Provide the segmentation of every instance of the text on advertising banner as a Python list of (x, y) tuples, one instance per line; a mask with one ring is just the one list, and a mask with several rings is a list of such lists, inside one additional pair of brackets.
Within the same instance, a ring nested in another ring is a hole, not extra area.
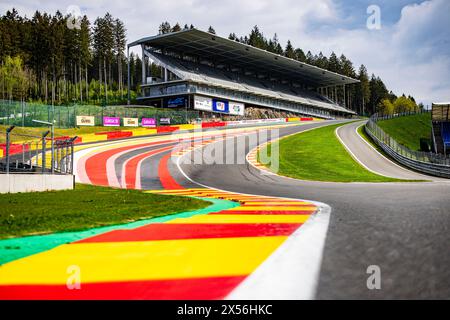
[(207, 111), (212, 111), (212, 99), (208, 97), (199, 96), (195, 95), (197, 96), (194, 96), (194, 109), (198, 110)]
[(131, 127), (138, 127), (139, 123), (138, 118), (123, 118), (123, 122), (124, 126)]
[(103, 126), (120, 126), (120, 118), (118, 117), (105, 117), (107, 116), (103, 117)]
[(76, 125), (79, 126), (94, 126), (95, 124), (95, 117), (93, 116), (76, 116)]
[(141, 125), (142, 123), (142, 127), (155, 127), (156, 125), (156, 119), (154, 118), (142, 118)]
[(171, 119), (169, 118), (161, 118), (159, 119), (160, 123), (160, 124), (169, 125), (170, 125), (171, 121)]

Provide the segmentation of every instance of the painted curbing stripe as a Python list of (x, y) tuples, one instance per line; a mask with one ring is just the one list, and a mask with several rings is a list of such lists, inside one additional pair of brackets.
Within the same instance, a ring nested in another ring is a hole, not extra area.
[(48, 251), (6, 264), (1, 267), (0, 285), (41, 284), (66, 284), (67, 278), (67, 266), (76, 265), (82, 270), (82, 282), (104, 282), (154, 280), (247, 275), (252, 272), (286, 240), (287, 236), (272, 236), (270, 237), (256, 237), (201, 239), (171, 240), (127, 242), (83, 243), (63, 245)]
[(326, 235), (328, 229), (331, 207), (323, 205), (318, 213), (311, 216), (307, 222), (293, 234), (265, 261), (237, 287), (226, 297), (226, 299), (235, 300), (245, 300), (249, 299), (254, 300), (263, 299), (268, 300), (291, 299), (314, 299), (317, 287)]
[(138, 281), (94, 283), (81, 283), (81, 290), (69, 290), (66, 285), (22, 285), (0, 286), (0, 299), (3, 300), (136, 300), (140, 299), (151, 300), (211, 300), (222, 299), (246, 277), (244, 276), (231, 276), (227, 277), (217, 277), (182, 279), (173, 279)]
[(132, 241), (147, 241), (170, 240), (190, 239), (223, 238), (255, 237), (268, 236), (287, 236), (293, 233), (301, 224), (274, 223), (260, 224), (221, 224), (153, 224), (130, 230), (118, 230), (103, 234), (76, 242), (77, 243), (119, 242)]

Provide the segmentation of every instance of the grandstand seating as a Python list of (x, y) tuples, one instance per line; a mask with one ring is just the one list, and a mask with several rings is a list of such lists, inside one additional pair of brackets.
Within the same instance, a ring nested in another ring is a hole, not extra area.
[(273, 82), (266, 79), (260, 79), (255, 77), (243, 75), (221, 69), (211, 67), (206, 65), (190, 62), (154, 52), (151, 52), (153, 56), (169, 68), (169, 70), (181, 79), (190, 81), (211, 86), (215, 86), (233, 90), (291, 102), (337, 111), (349, 112), (348, 110), (315, 92)]
[(450, 122), (442, 122), (442, 130), (441, 132), (444, 145), (446, 149), (449, 148), (450, 148)]

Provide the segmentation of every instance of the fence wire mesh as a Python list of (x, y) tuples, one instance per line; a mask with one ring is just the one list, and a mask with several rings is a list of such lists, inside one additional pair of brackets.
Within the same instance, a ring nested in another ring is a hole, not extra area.
[[(376, 114), (371, 117), (367, 123), (366, 127), (374, 137), (387, 146), (392, 150), (398, 154), (404, 157), (415, 161), (446, 166), (450, 166), (450, 157), (446, 156), (446, 155), (429, 152), (417, 151), (411, 150), (405, 146), (399, 143), (388, 134), (381, 129), (377, 124), (378, 121), (400, 117), (408, 115), (416, 114), (418, 113), (400, 113), (393, 115), (386, 115), (380, 116)], [(420, 113), (429, 113), (429, 111), (423, 111)]]
[(35, 126), (32, 120), (37, 120), (49, 122), (53, 122), (56, 128), (72, 128), (76, 126), (76, 116), (95, 116), (95, 125), (101, 126), (103, 122), (103, 117), (140, 118), (155, 118), (158, 125), (161, 118), (170, 118), (171, 124), (178, 124), (189, 123), (199, 118), (199, 112), (191, 110), (164, 110), (153, 108), (144, 107), (112, 106), (79, 105), (61, 106), (54, 106), (16, 101), (0, 100), (0, 125)]
[(7, 128), (7, 130), (0, 132), (0, 161), (0, 173), (34, 173), (57, 174), (73, 174), (73, 162), (74, 142), (75, 138), (68, 138), (60, 139), (56, 138), (52, 140), (50, 136), (50, 131), (43, 131), (41, 136), (22, 134), (15, 134), (13, 128), (9, 133)]

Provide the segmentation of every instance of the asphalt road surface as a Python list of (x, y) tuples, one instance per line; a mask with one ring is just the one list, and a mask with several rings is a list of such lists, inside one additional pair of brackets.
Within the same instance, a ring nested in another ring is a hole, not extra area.
[[(347, 125), (340, 129), (340, 136), (362, 163), (373, 170), (389, 176), (405, 179), (420, 179), (435, 180), (431, 182), (379, 183), (340, 183), (301, 181), (273, 175), (265, 175), (245, 161), (245, 155), (258, 143), (250, 143), (241, 150), (233, 150), (237, 164), (201, 164), (187, 163), (180, 165), (184, 172), (194, 181), (207, 186), (230, 191), (313, 200), (323, 202), (331, 206), (331, 219), (327, 235), (316, 298), (321, 299), (380, 299), (399, 298), (403, 299), (430, 298), (450, 298), (450, 182), (443, 180), (421, 175), (395, 165), (368, 147), (364, 141), (357, 136), (355, 130), (357, 123)], [(380, 266), (381, 273), (381, 290), (371, 290), (367, 289), (367, 268), (372, 265)], [(330, 121), (282, 128), (279, 136), (283, 136), (330, 124)]]

